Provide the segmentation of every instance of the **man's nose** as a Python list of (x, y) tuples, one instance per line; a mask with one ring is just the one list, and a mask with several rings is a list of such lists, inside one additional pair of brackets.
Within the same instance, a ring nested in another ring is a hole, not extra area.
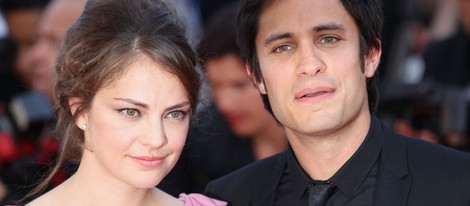
[(326, 71), (326, 65), (322, 59), (321, 56), (321, 52), (316, 49), (313, 43), (311, 44), (305, 45), (300, 47), (300, 50), (297, 56), (297, 68), (298, 75), (316, 75), (325, 71)]

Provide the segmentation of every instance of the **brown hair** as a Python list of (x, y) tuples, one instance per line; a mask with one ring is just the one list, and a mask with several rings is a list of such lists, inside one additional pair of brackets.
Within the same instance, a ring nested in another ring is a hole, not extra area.
[[(164, 64), (169, 72), (177, 76), (188, 93), (193, 113), (196, 109), (200, 84), (198, 73), (195, 68), (196, 58), (192, 49), (184, 35), (186, 30), (175, 14), (174, 10), (170, 9), (164, 2), (157, 0), (93, 0), (88, 2), (82, 15), (75, 24), (68, 31), (56, 65), (56, 71), (58, 75), (58, 81), (55, 88), (56, 111), (57, 115), (56, 136), (60, 138), (62, 147), (56, 164), (52, 171), (42, 183), (32, 191), (30, 197), (43, 190), (66, 161), (79, 162), (81, 158), (84, 145), (84, 138), (83, 131), (76, 126), (75, 120), (78, 115), (88, 110), (94, 97), (98, 90), (113, 82), (123, 74), (128, 66), (135, 61), (136, 55), (145, 55), (156, 62)], [(72, 115), (69, 104), (70, 97), (79, 99), (77, 111)]]

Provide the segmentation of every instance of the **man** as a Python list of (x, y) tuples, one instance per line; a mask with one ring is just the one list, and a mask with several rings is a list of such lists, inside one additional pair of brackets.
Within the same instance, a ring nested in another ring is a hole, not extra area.
[[(52, 0), (46, 7), (40, 18), (38, 28), (38, 38), (27, 55), (29, 60), (33, 63), (33, 67), (29, 67), (32, 78), (32, 89), (44, 93), (52, 102), (52, 94), (56, 78), (55, 67), (56, 56), (62, 43), (63, 39), (68, 28), (78, 19), (82, 12), (87, 0)], [(23, 157), (19, 160), (12, 163), (3, 175), (7, 177), (3, 179), (8, 190), (8, 194), (0, 205), (8, 204), (17, 201), (25, 196), (29, 191), (24, 189), (26, 185), (32, 185), (38, 181), (38, 178), (42, 177), (47, 170), (48, 163), (53, 162), (59, 148), (57, 140), (51, 136), (50, 121), (42, 125), (38, 136), (27, 134), (33, 138), (28, 140), (29, 152), (24, 154), (31, 154)], [(56, 186), (66, 179), (67, 175), (67, 171), (61, 170), (54, 178), (50, 186)]]
[(53, 0), (47, 7), (39, 22), (38, 40), (33, 46), (32, 50), (29, 55), (33, 65), (32, 70), (33, 75), (32, 80), (32, 86), (34, 90), (41, 91), (51, 99), (56, 78), (55, 69), (54, 67), (57, 54), (59, 50), (67, 30), (80, 16), (85, 6), (86, 0)]
[(29, 60), (27, 54), (36, 40), (38, 27), (38, 20), (44, 7), (46, 6), (49, 0), (4, 0), (0, 2), (0, 6), (5, 17), (7, 24), (9, 33), (8, 35), (15, 45), (15, 52), (13, 62), (13, 68), (16, 74), (20, 79), (22, 81), (20, 85), (23, 85), (29, 88), (30, 78), (30, 72), (28, 66)]
[[(236, 42), (235, 20), (238, 4), (230, 4), (214, 14), (206, 27), (204, 39), (199, 45), (198, 52), (203, 63), (203, 67), (212, 90), (212, 95), (217, 109), (229, 125), (231, 130), (240, 138), (249, 138), (251, 143), (251, 147), (253, 159), (263, 159), (286, 149), (287, 143), (283, 130), (270, 113), (264, 109), (264, 105), (258, 91), (245, 70), (244, 61), (239, 54), (240, 50)], [(224, 31), (221, 36), (221, 31)]]
[(382, 125), (372, 113), (376, 105), (377, 96), (374, 89), (374, 77), (381, 55), (380, 33), (382, 25), (381, 3), (377, 0), (300, 0), (296, 1), (284, 0), (269, 1), (263, 0), (244, 0), (238, 18), (239, 41), (242, 52), (247, 60), (247, 66), (262, 94), (268, 97), (273, 114), (284, 127), (291, 147), (286, 151), (267, 159), (259, 161), (236, 172), (208, 184), (206, 191), (208, 195), (227, 201), (234, 205), (414, 205), (470, 205), (470, 155), (427, 142), (398, 135)]

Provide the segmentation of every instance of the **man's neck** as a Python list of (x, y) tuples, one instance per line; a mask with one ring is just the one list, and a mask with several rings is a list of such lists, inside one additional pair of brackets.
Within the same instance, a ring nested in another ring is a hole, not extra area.
[(319, 180), (326, 180), (332, 177), (353, 155), (364, 141), (369, 130), (371, 122), (371, 117), (369, 113), (360, 116), (354, 121), (344, 127), (339, 131), (325, 135), (315, 136), (300, 136), (288, 130), (287, 131), (287, 135), (295, 155), (300, 165), (312, 179)]
[(271, 156), (282, 151), (286, 149), (288, 144), (284, 129), (280, 126), (276, 125), (271, 127), (267, 128), (261, 133), (255, 136), (251, 139), (251, 143), (254, 153), (255, 159), (258, 160)]

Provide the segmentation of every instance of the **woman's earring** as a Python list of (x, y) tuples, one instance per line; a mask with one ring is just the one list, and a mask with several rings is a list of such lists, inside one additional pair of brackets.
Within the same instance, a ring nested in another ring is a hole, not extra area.
[(88, 129), (87, 128), (87, 124), (85, 123), (84, 122), (81, 129), (84, 130)]

